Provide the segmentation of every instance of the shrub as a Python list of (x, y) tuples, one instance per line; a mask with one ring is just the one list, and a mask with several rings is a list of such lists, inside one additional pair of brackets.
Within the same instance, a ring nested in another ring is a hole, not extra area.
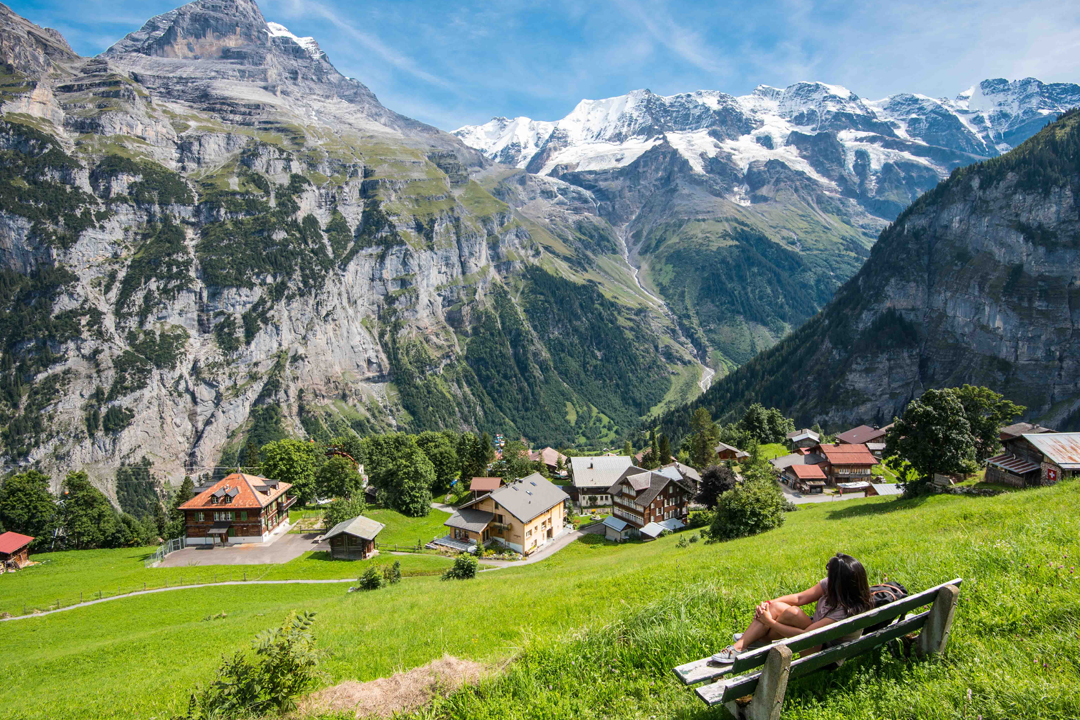
[(695, 533), (689, 537), (689, 541), (691, 544), (699, 541), (699, 535)]
[(782, 492), (770, 476), (768, 470), (754, 470), (744, 482), (719, 497), (715, 516), (710, 529), (710, 535), (713, 540), (722, 540), (738, 538), (763, 532), (781, 526), (784, 520), (784, 498)]
[(318, 667), (322, 657), (309, 630), (315, 616), (313, 612), (291, 613), (281, 627), (265, 631), (256, 636), (251, 654), (239, 651), (222, 663), (216, 678), (208, 687), (199, 689), (191, 695), (186, 718), (233, 717), (283, 712), (295, 708), (295, 698), (315, 687), (321, 676)]
[(400, 561), (395, 561), (392, 565), (383, 567), (383, 575), (384, 583), (389, 585), (396, 584), (402, 579)]
[(369, 566), (365, 571), (358, 579), (358, 589), (363, 590), (376, 590), (382, 587), (383, 583), (383, 574), (374, 566)]
[(680, 538), (678, 542), (676, 543), (676, 547), (681, 548), (685, 548), (689, 546), (688, 538), (684, 537)]
[(445, 572), (442, 577), (443, 580), (465, 580), (475, 578), (478, 564), (476, 559), (466, 554), (461, 554), (455, 560), (454, 565)]

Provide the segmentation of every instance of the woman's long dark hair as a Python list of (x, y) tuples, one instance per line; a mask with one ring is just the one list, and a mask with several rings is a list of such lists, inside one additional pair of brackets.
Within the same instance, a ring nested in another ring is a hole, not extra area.
[(838, 553), (827, 562), (827, 601), (833, 607), (842, 607), (851, 615), (862, 613), (872, 608), (872, 603), (866, 570), (857, 559), (842, 553)]

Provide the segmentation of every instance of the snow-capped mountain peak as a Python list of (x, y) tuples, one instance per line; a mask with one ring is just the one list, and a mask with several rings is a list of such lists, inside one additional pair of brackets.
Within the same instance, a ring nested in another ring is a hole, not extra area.
[(307, 52), (312, 58), (317, 60), (325, 56), (314, 37), (299, 37), (292, 33), (284, 26), (275, 22), (267, 22), (267, 31), (270, 36), (274, 38), (286, 38), (293, 41)]

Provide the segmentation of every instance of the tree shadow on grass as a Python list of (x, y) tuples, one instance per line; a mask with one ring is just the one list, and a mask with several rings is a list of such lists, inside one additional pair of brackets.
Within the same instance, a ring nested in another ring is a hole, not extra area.
[(858, 517), (874, 516), (893, 512), (913, 509), (918, 507), (930, 496), (924, 495), (912, 499), (896, 498), (890, 501), (878, 503), (867, 503), (849, 504), (845, 507), (829, 511), (826, 518), (831, 520)]

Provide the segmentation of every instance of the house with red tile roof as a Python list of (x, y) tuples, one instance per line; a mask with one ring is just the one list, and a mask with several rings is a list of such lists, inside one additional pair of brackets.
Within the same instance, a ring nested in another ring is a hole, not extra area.
[(22, 569), (29, 561), (28, 556), (28, 546), (36, 538), (13, 532), (5, 532), (0, 535), (0, 573), (7, 571)]
[(794, 464), (787, 467), (783, 472), (784, 479), (788, 485), (799, 492), (808, 493), (819, 493), (823, 492), (827, 477), (821, 465), (811, 464)]
[(186, 545), (221, 545), (265, 542), (273, 531), (288, 520), (288, 510), (295, 502), (295, 498), (288, 496), (290, 484), (244, 473), (232, 473), (180, 506), (185, 515)]
[(822, 444), (815, 448), (815, 453), (825, 459), (820, 465), (830, 485), (849, 482), (870, 481), (872, 477), (872, 468), (880, 462), (870, 451), (865, 444), (838, 444)]

